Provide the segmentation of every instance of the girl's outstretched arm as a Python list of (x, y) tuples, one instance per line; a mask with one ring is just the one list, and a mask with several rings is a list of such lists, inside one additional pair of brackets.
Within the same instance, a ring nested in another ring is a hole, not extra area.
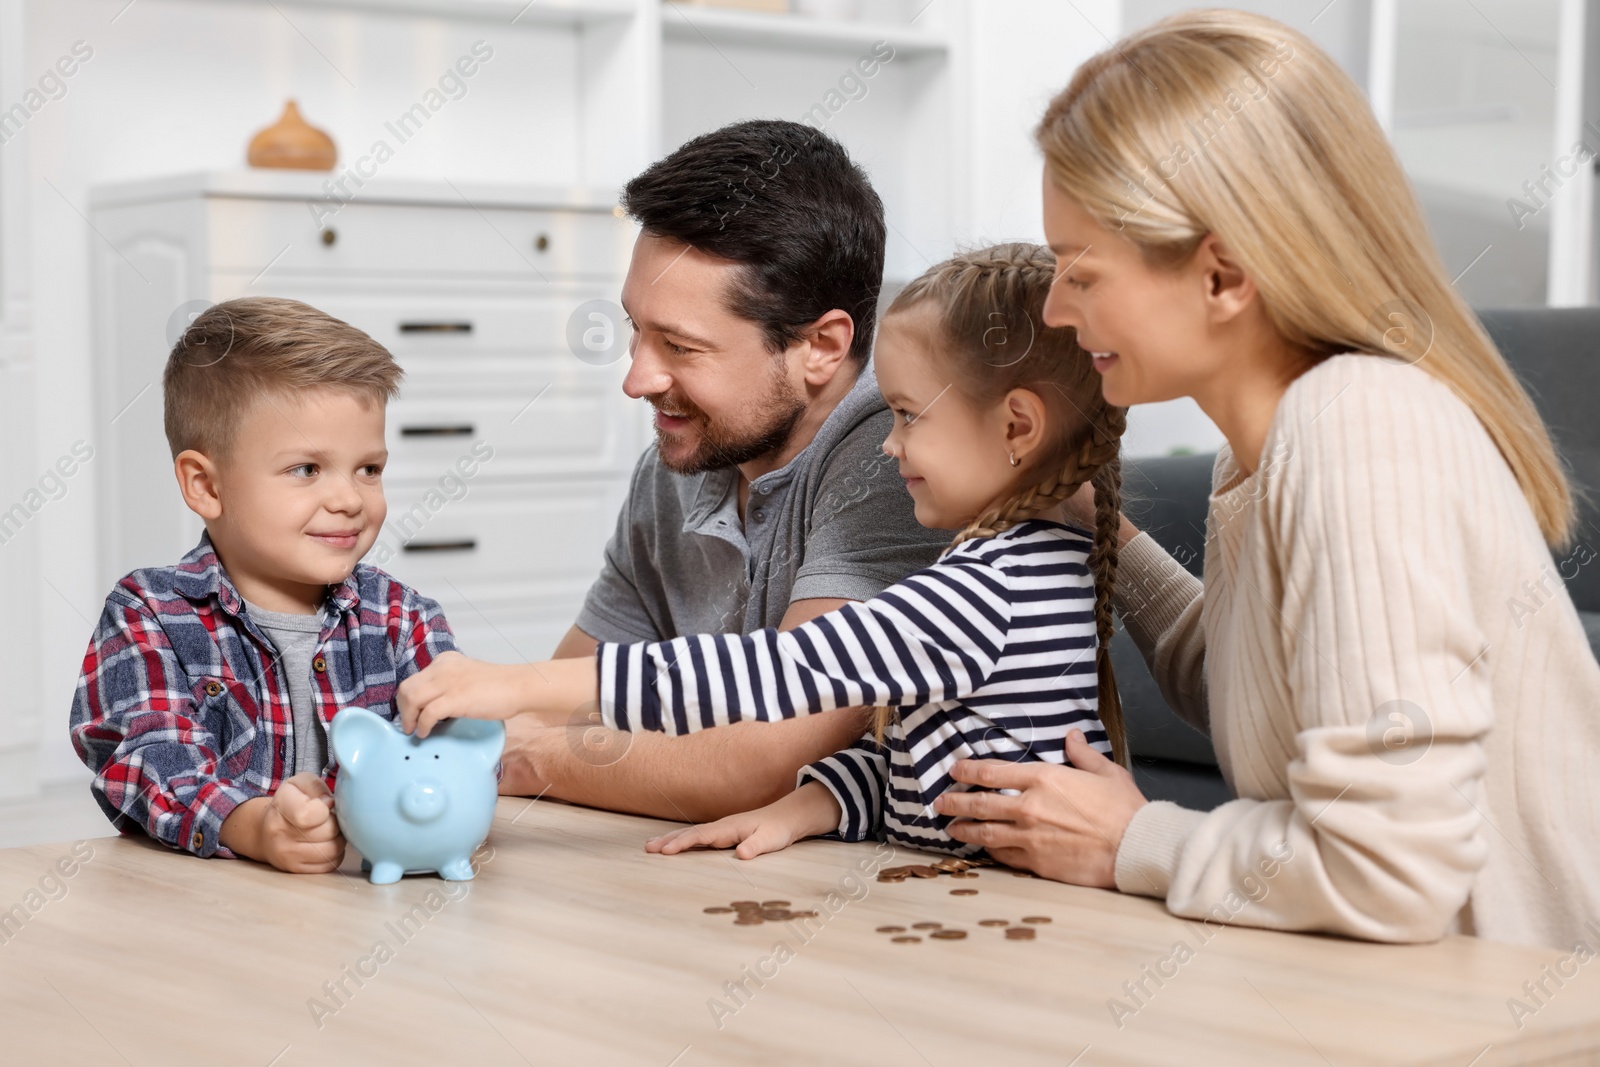
[(599, 712), (606, 727), (683, 734), (740, 721), (777, 721), (841, 707), (869, 705), (908, 706), (962, 699), (982, 686), (1002, 655), (1012, 617), (1011, 591), (1004, 571), (976, 559), (938, 564), (910, 576), (866, 602), (850, 603), (785, 632), (770, 628), (750, 634), (689, 635), (662, 642), (632, 644), (598, 643)]
[(425, 738), (437, 722), (449, 718), (505, 719), (528, 711), (550, 726), (568, 724), (586, 704), (592, 707), (598, 699), (597, 665), (593, 656), (548, 661), (536, 664), (497, 664), (474, 660), (453, 651), (438, 655), (427, 668), (400, 683), (396, 696), (402, 730)]

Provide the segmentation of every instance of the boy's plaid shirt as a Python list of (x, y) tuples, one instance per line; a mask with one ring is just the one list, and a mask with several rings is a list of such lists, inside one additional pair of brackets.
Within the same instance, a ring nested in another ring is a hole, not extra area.
[[(206, 536), (176, 567), (137, 570), (124, 577), (111, 592), (85, 656), (71, 714), (71, 734), (76, 753), (95, 774), (91, 790), (119, 832), (138, 827), (165, 844), (206, 856), (235, 856), (217, 840), (223, 821), (240, 802), (274, 792), (293, 769), (288, 745), (294, 726), (288, 686), (273, 645), (251, 619)], [(392, 720), (397, 685), (456, 644), (439, 605), (375, 568), (359, 564), (346, 580), (328, 589), (313, 676), (318, 713), (325, 724), (345, 706), (361, 706)], [(325, 780), (331, 789), (336, 776), (331, 760)]]

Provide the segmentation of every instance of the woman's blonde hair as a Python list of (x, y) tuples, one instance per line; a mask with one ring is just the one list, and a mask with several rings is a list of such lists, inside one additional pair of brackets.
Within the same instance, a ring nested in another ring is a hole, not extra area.
[(1255, 282), (1270, 320), (1284, 340), (1320, 358), (1344, 351), (1401, 356), (1453, 389), (1479, 418), (1517, 479), (1548, 543), (1569, 542), (1575, 521), (1572, 493), (1545, 426), (1531, 400), (1446, 275), (1400, 165), (1358, 88), (1328, 56), (1302, 35), (1269, 18), (1233, 10), (1182, 12), (1137, 32), (1083, 64), (1048, 107), (1035, 132), (1053, 185), (1103, 225), (1128, 237), (1153, 266), (1175, 266), (1187, 261), (1207, 234), (1216, 234)]
[[(1118, 762), (1127, 763), (1124, 727), (1109, 652), (1113, 626), (1111, 598), (1116, 572), (1121, 479), (1119, 443), (1126, 426), (1126, 410), (1106, 404), (1090, 357), (1077, 345), (1074, 329), (1044, 326), (1041, 312), (1055, 275), (1055, 256), (1038, 244), (1005, 243), (957, 255), (927, 271), (899, 292), (885, 313), (885, 319), (920, 306), (933, 309), (936, 333), (929, 340), (936, 362), (950, 374), (952, 386), (978, 408), (994, 406), (1015, 388), (1033, 390), (1046, 405), (1055, 435), (1019, 468), (1019, 486), (979, 513), (952, 541), (945, 553), (972, 537), (993, 536), (1072, 496), (1086, 481), (1094, 486), (1096, 501), (1095, 530), (1088, 565), (1094, 579), (1099, 716)], [(873, 729), (879, 743), (895, 709), (875, 707)]]

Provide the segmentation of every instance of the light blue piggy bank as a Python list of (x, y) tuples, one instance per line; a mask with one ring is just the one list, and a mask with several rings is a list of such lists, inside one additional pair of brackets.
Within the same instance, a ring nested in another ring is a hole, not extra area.
[(348, 707), (335, 714), (330, 731), (332, 753), (338, 765), (333, 806), (343, 835), (364, 856), (362, 866), (373, 884), (396, 883), (404, 873), (435, 871), (446, 880), (469, 880), (474, 876), (469, 857), (485, 839), (492, 824), (498, 793), (496, 769), (505, 741), (505, 727), (498, 721), (451, 719), (437, 724), (426, 739), (419, 739), (365, 708)]

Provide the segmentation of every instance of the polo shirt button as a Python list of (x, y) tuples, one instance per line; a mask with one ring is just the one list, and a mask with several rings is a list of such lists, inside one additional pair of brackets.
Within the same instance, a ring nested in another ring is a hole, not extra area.
[(197, 851), (204, 846), (204, 836), (202, 830), (195, 830), (192, 836), (192, 849)]
[(754, 511), (754, 517), (757, 521), (761, 521), (764, 517), (764, 510), (759, 508)]
[(208, 696), (214, 697), (220, 694), (223, 690), (221, 683), (214, 679), (210, 679), (205, 684), (205, 691)]
[(322, 655), (318, 655), (313, 661), (313, 668), (318, 673), (324, 673), (328, 667), (325, 659)]

